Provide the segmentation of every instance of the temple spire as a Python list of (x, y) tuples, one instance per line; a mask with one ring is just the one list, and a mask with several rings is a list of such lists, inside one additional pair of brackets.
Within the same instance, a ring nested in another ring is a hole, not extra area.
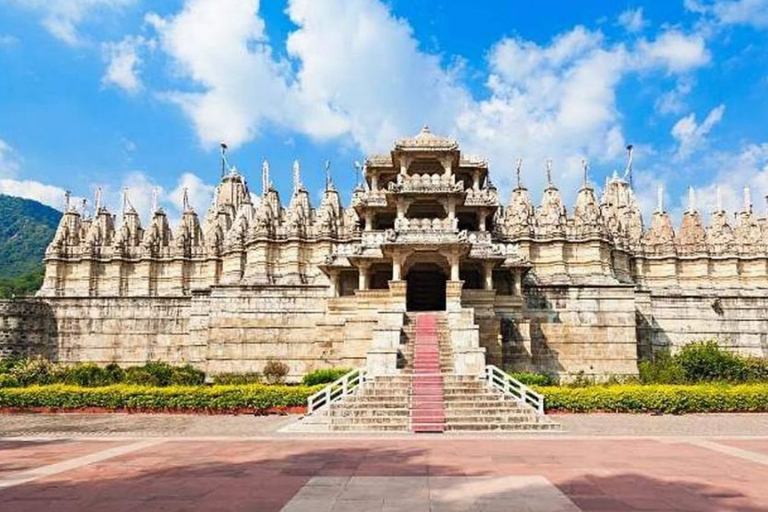
[(716, 209), (718, 213), (723, 211), (722, 204), (722, 196), (720, 184), (716, 185)]
[(188, 193), (188, 189), (187, 187), (183, 187), (182, 204), (182, 209), (183, 213), (191, 212), (192, 210), (190, 206)]
[(94, 214), (97, 216), (101, 208), (102, 193), (102, 189), (101, 187), (97, 187), (95, 191), (95, 198), (94, 196), (95, 204), (95, 209)]
[(159, 191), (158, 187), (154, 187), (152, 193), (152, 213), (154, 214), (158, 212), (159, 198)]
[(70, 190), (66, 190), (64, 195), (65, 197), (65, 213), (70, 211), (71, 207), (71, 192)]
[(221, 166), (221, 175), (223, 178), (226, 174), (226, 170), (228, 166), (226, 155), (226, 152), (228, 148), (227, 144), (223, 142), (220, 143)]
[(332, 190), (333, 186), (330, 169), (331, 165), (331, 164), (330, 160), (326, 160), (325, 163), (325, 179), (326, 183), (325, 185), (326, 191)]
[(589, 184), (589, 175), (588, 177), (589, 165), (588, 161), (586, 158), (582, 158), (581, 162), (583, 171), (583, 188), (588, 188)]
[(552, 180), (551, 172), (552, 168), (552, 160), (551, 158), (546, 160), (546, 167), (545, 165), (547, 183), (548, 187), (553, 187)]
[(298, 193), (302, 187), (300, 179), (300, 165), (298, 160), (294, 160), (293, 167), (293, 182), (294, 194)]
[(751, 212), (752, 210), (751, 192), (749, 187), (748, 186), (743, 188), (744, 199), (743, 197), (744, 204), (743, 206), (745, 212)]
[(523, 162), (522, 158), (518, 158), (516, 164), (516, 174), (517, 186), (518, 190), (523, 188), (522, 184), (521, 175), (522, 166)]
[(262, 195), (265, 197), (269, 189), (269, 163), (265, 158), (262, 163)]
[(695, 191), (693, 186), (689, 186), (688, 191), (688, 206), (687, 213), (694, 214), (696, 210), (695, 207)]
[(627, 164), (625, 170), (624, 178), (629, 184), (631, 188), (633, 186), (632, 163), (633, 165), (633, 150), (634, 146), (632, 144), (628, 144), (626, 147), (628, 155), (627, 160)]
[(656, 212), (659, 213), (664, 213), (663, 198), (664, 193), (664, 189), (662, 184), (659, 184), (657, 188), (657, 207)]

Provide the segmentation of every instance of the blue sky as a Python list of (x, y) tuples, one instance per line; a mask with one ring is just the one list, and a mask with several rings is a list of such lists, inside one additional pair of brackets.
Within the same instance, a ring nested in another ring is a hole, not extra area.
[(0, 192), (31, 197), (61, 208), (64, 188), (89, 198), (100, 185), (112, 211), (118, 210), (120, 189), (128, 186), (133, 203), (147, 215), (153, 188), (159, 187), (162, 204), (177, 217), (182, 187), (188, 187), (197, 210), (205, 209), (218, 178), (218, 141), (230, 144), (230, 159), (258, 190), (260, 162), (266, 157), (285, 202), (289, 198), (291, 162), (300, 159), (304, 183), (320, 197), (324, 160), (331, 160), (335, 181), (347, 198), (354, 183), (353, 162), (371, 152), (387, 152), (395, 138), (416, 133), (425, 122), (433, 131), (456, 137), (467, 152), (489, 157), (493, 175), (506, 198), (512, 184), (515, 159), (524, 158), (523, 177), (535, 198), (541, 196), (546, 158), (553, 158), (555, 182), (570, 203), (581, 183), (580, 159), (589, 159), (591, 178), (599, 188), (609, 174), (624, 167), (626, 143), (636, 145), (635, 185), (646, 215), (654, 209), (657, 186), (664, 186), (666, 208), (677, 215), (686, 207), (688, 185), (696, 187), (698, 208), (707, 213), (714, 205), (717, 185), (728, 208), (741, 208), (744, 186), (749, 186), (756, 211), (765, 212), (768, 173), (768, 0), (673, 0), (661, 2), (553, 2), (382, 0), (197, 0), (167, 2), (132, 0), (0, 0)]

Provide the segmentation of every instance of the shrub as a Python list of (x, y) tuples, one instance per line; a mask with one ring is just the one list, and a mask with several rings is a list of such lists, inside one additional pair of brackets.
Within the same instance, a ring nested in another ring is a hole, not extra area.
[(48, 360), (40, 356), (35, 357), (18, 361), (10, 370), (8, 374), (16, 379), (20, 386), (26, 386), (34, 384), (47, 384), (55, 382), (59, 379), (61, 370)]
[(313, 386), (315, 385), (332, 383), (351, 371), (351, 368), (326, 368), (324, 369), (319, 369), (305, 374), (302, 379), (302, 384), (308, 386)]
[(0, 374), (8, 374), (14, 366), (18, 364), (21, 360), (16, 357), (9, 357), (0, 359)]
[(0, 388), (19, 387), (19, 383), (17, 379), (11, 375), (5, 374), (0, 373)]
[(184, 386), (202, 385), (205, 381), (205, 373), (202, 371), (188, 364), (180, 367), (173, 367), (172, 372), (171, 381), (171, 385)]
[(643, 361), (638, 364), (640, 382), (648, 384), (681, 384), (687, 382), (685, 371), (681, 365), (672, 357), (668, 349), (664, 349), (656, 353), (652, 361)]
[(687, 382), (709, 382), (716, 381), (743, 382), (749, 380), (747, 373), (747, 366), (742, 357), (720, 347), (715, 340), (706, 341), (687, 344), (675, 355), (675, 359), (682, 368)]
[(120, 383), (124, 382), (125, 378), (125, 370), (115, 363), (110, 363), (104, 367), (104, 370), (110, 383)]
[(290, 370), (288, 365), (286, 363), (273, 359), (269, 359), (265, 365), (262, 373), (266, 382), (269, 384), (278, 384), (283, 383)]
[(130, 367), (125, 370), (125, 382), (129, 384), (149, 386), (155, 386), (162, 387), (171, 385), (173, 383), (174, 367), (166, 363), (160, 362), (149, 362), (141, 366)]
[(106, 386), (117, 382), (111, 380), (111, 377), (105, 369), (93, 363), (81, 363), (62, 370), (62, 379), (65, 383), (87, 387)]
[(213, 376), (213, 381), (215, 385), (233, 385), (256, 384), (261, 383), (262, 379), (262, 375), (257, 372), (249, 372), (245, 373), (224, 373)]
[(528, 386), (550, 386), (558, 384), (556, 377), (548, 374), (529, 372), (507, 372), (511, 377)]
[(59, 384), (53, 385), (0, 389), (0, 408), (49, 408), (63, 410), (96, 407), (115, 410), (191, 411), (204, 412), (226, 412), (261, 411), (272, 408), (305, 406), (308, 397), (319, 390), (319, 387), (250, 385), (244, 386), (145, 387), (121, 384), (106, 387), (88, 388)]
[(768, 412), (768, 384), (747, 384), (735, 385), (713, 384), (683, 385), (628, 385), (596, 386), (583, 388), (551, 387), (536, 388), (544, 395), (547, 410), (579, 413), (596, 412), (647, 413), (669, 413), (673, 414), (721, 412)]

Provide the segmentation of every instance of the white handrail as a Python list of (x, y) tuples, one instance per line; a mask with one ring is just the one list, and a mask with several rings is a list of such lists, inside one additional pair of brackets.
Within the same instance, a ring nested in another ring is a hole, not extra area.
[(538, 393), (503, 371), (494, 365), (487, 365), (485, 369), (485, 378), (488, 385), (511, 397), (517, 401), (522, 403), (531, 405), (539, 415), (544, 415), (544, 396)]
[(320, 409), (328, 406), (332, 403), (341, 399), (346, 396), (355, 392), (366, 381), (366, 371), (363, 369), (354, 369), (335, 381), (309, 397), (307, 401), (307, 416)]

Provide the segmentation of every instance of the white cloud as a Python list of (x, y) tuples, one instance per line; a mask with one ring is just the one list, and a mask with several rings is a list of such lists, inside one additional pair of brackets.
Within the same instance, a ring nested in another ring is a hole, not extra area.
[(266, 39), (263, 21), (258, 16), (259, 0), (189, 0), (179, 14), (165, 18), (150, 13), (146, 19), (158, 32), (162, 49), (172, 58), (177, 73), (192, 82), (192, 91), (171, 90), (163, 96), (181, 107), (192, 120), (202, 142), (207, 146), (212, 146), (222, 139), (234, 147), (255, 137), (265, 121), (290, 119), (292, 110), (286, 80), (287, 66), (275, 61)]
[(648, 24), (643, 15), (643, 8), (638, 8), (636, 9), (628, 9), (621, 13), (618, 19), (618, 23), (627, 31), (631, 33), (642, 31), (644, 27)]
[(81, 41), (78, 26), (85, 20), (105, 11), (120, 10), (133, 4), (137, 0), (3, 0), (7, 3), (13, 4), (37, 12), (42, 18), (41, 23), (53, 36), (70, 45), (78, 45)]
[(135, 94), (143, 88), (139, 69), (142, 63), (142, 59), (139, 53), (144, 48), (153, 48), (154, 42), (140, 36), (129, 36), (116, 43), (103, 43), (102, 48), (108, 65), (102, 80), (102, 85), (114, 85), (131, 94)]
[(671, 131), (672, 136), (677, 140), (678, 148), (675, 154), (676, 159), (683, 160), (689, 157), (695, 150), (699, 148), (706, 142), (706, 138), (713, 127), (721, 121), (725, 110), (725, 106), (721, 104), (710, 111), (702, 123), (698, 125), (694, 112), (680, 119), (673, 127)]
[(706, 43), (703, 36), (698, 34), (687, 35), (675, 29), (671, 29), (663, 33), (654, 41), (641, 41), (639, 45), (639, 66), (650, 65), (664, 66), (672, 72), (684, 72), (708, 64), (710, 60), (710, 55), (706, 48)]
[(674, 89), (668, 91), (660, 96), (655, 103), (654, 107), (657, 112), (664, 115), (671, 114), (681, 114), (687, 107), (685, 99), (687, 95), (691, 92), (695, 84), (695, 79), (688, 75), (684, 75), (677, 79)]
[(0, 140), (0, 178), (6, 178), (15, 176), (20, 167), (19, 157), (11, 146), (1, 139)]
[(167, 195), (166, 200), (172, 203), (180, 213), (184, 190), (186, 187), (191, 207), (201, 216), (205, 214), (212, 200), (215, 187), (216, 186), (204, 183), (202, 179), (193, 173), (183, 173), (179, 179), (175, 188)]
[(747, 25), (760, 29), (764, 29), (768, 28), (768, 0), (717, 0), (713, 2), (690, 0), (686, 0), (685, 5), (688, 10), (699, 13), (712, 15), (720, 23), (726, 25)]
[(0, 194), (8, 195), (30, 199), (37, 201), (57, 209), (63, 210), (65, 201), (65, 192), (62, 188), (32, 180), (0, 179)]

